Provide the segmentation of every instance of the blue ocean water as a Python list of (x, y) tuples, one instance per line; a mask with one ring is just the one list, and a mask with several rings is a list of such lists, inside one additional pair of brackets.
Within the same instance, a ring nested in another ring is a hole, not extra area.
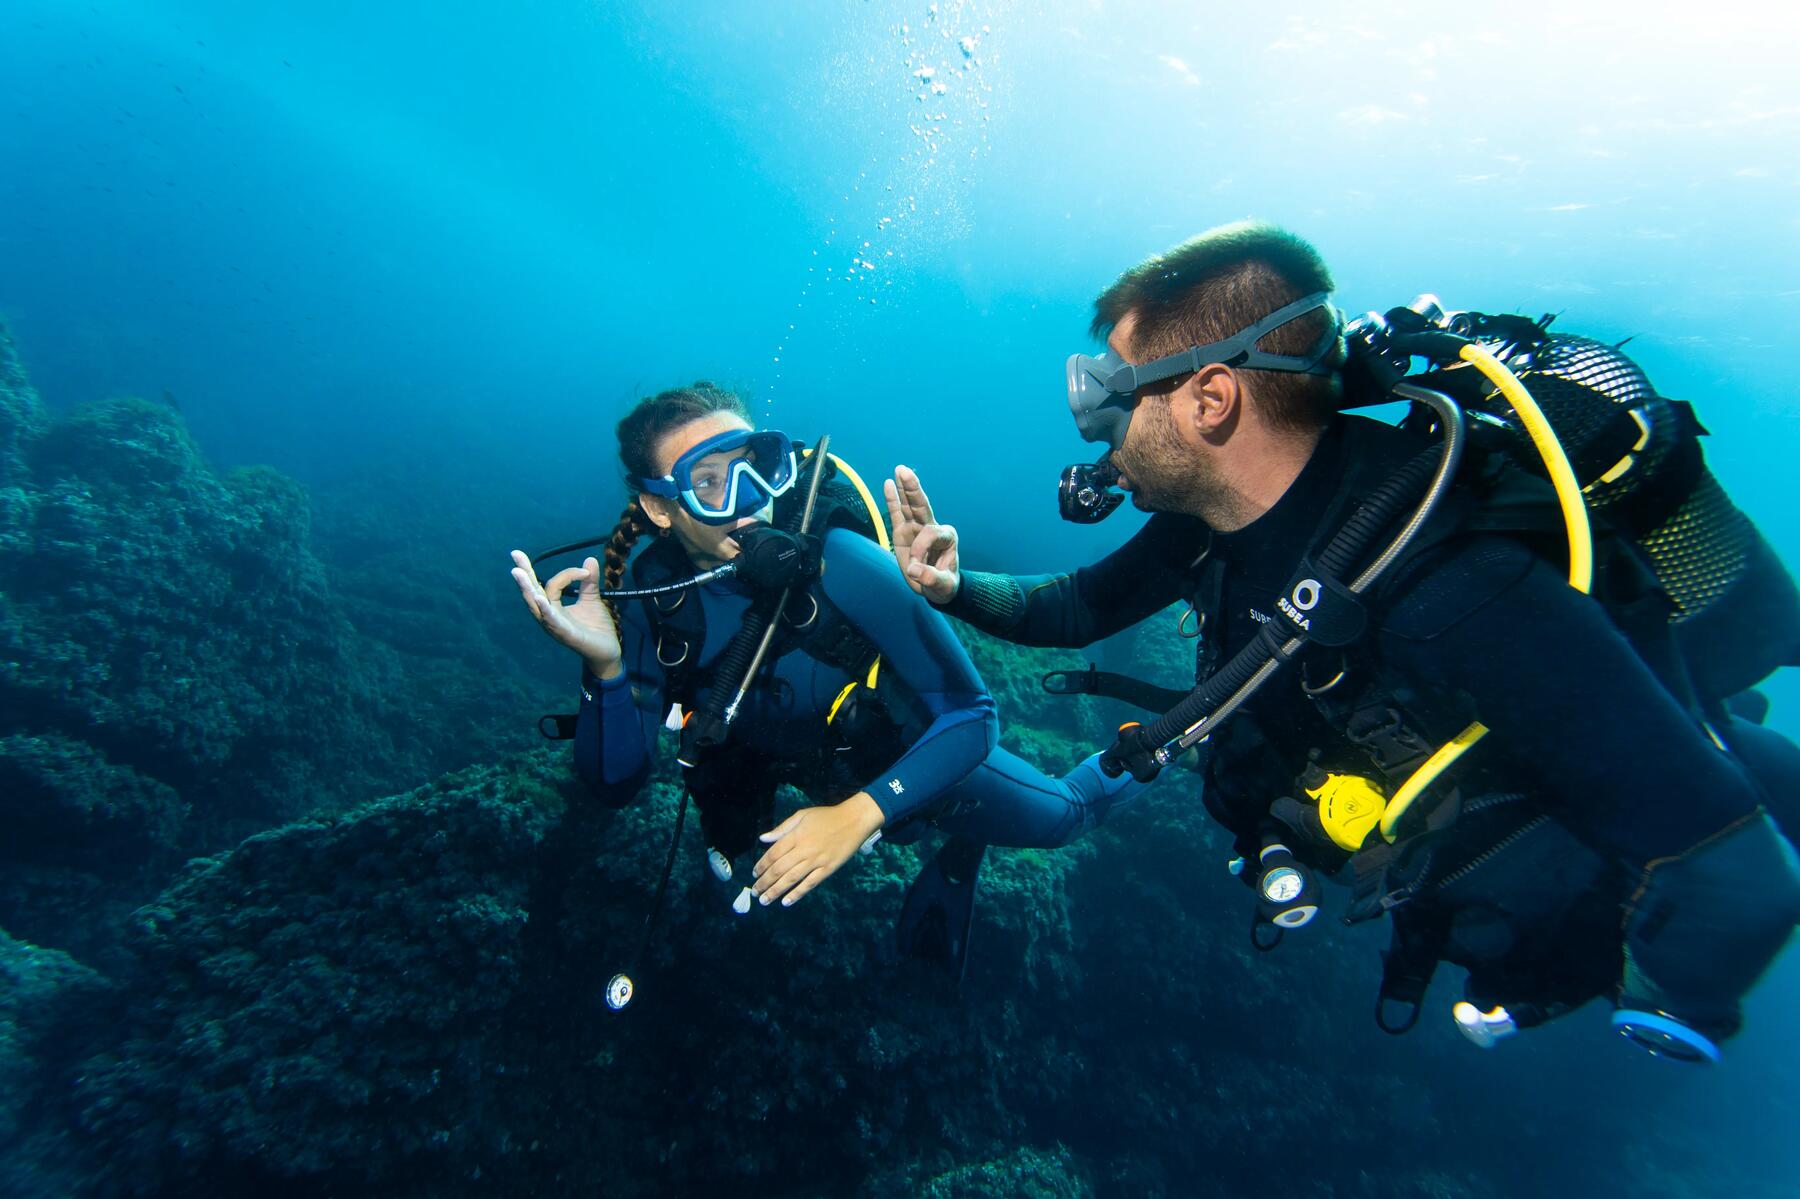
[[(701, 377), (743, 389), (763, 419), (833, 446), (872, 473), (913, 464), (978, 566), (1047, 571), (1090, 561), (1131, 533), (1134, 515), (1082, 530), (1057, 521), (1051, 488), (1060, 465), (1087, 456), (1063, 409), (1061, 362), (1088, 342), (1091, 297), (1123, 268), (1208, 226), (1251, 215), (1280, 221), (1314, 241), (1333, 265), (1344, 310), (1384, 309), (1434, 291), (1451, 307), (1562, 313), (1559, 326), (1629, 346), (1661, 390), (1700, 408), (1711, 466), (1790, 564), (1800, 560), (1792, 461), (1800, 440), (1791, 358), (1800, 303), (1800, 92), (1789, 66), (1800, 17), (1758, 9), (1754, 19), (1678, 4), (1389, 5), (922, 2), (384, 4), (10, 1), (0, 9), (0, 311), (47, 402), (60, 409), (112, 394), (172, 395), (205, 452), (221, 463), (267, 463), (320, 491), (373, 472), (447, 528), (479, 527), (492, 578), (458, 581), (485, 603), (508, 603), (505, 550), (606, 528), (622, 499), (610, 425), (629, 398)], [(1480, 1136), (1631, 1095), (1649, 1124), (1693, 1124), (1707, 1140), (1678, 1154), (1693, 1194), (1710, 1194), (1703, 1164), (1714, 1153), (1776, 1187), (1800, 1176), (1792, 1141), (1770, 1137), (1769, 1111), (1793, 1117), (1800, 1058), (1786, 1035), (1800, 974), (1791, 955), (1751, 1001), (1751, 1024), (1725, 1071), (1684, 1078), (1592, 1048), (1602, 1032), (1590, 1011), (1507, 1059), (1464, 1055), (1429, 1064), (1512, 1106), (1542, 1094), (1548, 1116), (1507, 1107)], [(1660, 1163), (1651, 1131), (1642, 1142), (1567, 1143), (1569, 1154), (1622, 1159), (1621, 1184)], [(1772, 724), (1800, 734), (1800, 686), (1778, 677)], [(1424, 1054), (1370, 1037), (1370, 1053)]]

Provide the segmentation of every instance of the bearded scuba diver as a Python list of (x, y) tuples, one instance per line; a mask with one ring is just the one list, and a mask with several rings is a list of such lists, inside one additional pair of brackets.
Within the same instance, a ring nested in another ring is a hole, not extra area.
[[(1800, 662), (1800, 599), (1776, 556), (1705, 468), (1693, 411), (1660, 395), (1616, 347), (1549, 331), (1549, 321), (1446, 312), (1430, 298), (1346, 325), (1330, 303), (1331, 279), (1312, 247), (1271, 225), (1218, 229), (1126, 273), (1095, 305), (1110, 354), (1069, 358), (1067, 400), (1082, 436), (1108, 447), (1100, 462), (1063, 470), (1058, 497), (1070, 520), (1102, 520), (1129, 495), (1152, 519), (1114, 555), (1070, 575), (1017, 577), (959, 569), (954, 583), (908, 567), (947, 610), (993, 634), (1034, 644), (1083, 645), (1182, 599), (1200, 633), (1195, 690), (1155, 718), (1121, 730), (1101, 766), (1148, 781), (1185, 750), (1205, 747), (1207, 809), (1236, 838), (1233, 871), (1254, 890), (1249, 935), (1265, 951), (1322, 910), (1323, 880), (1349, 887), (1346, 922), (1393, 917), (1375, 1018), (1390, 1033), (1413, 1027), (1439, 961), (1469, 970), (1455, 1025), (1483, 1046), (1604, 995), (1614, 1002), (1613, 1026), (1635, 1043), (1678, 1061), (1714, 1061), (1741, 1021), (1739, 1001), (1780, 951), (1800, 913), (1800, 874), (1782, 829), (1800, 828), (1795, 747), (1745, 717), (1759, 706), (1746, 691), (1777, 667)], [(1095, 672), (1057, 679), (1057, 689), (1120, 694), (1130, 680)], [(1342, 410), (1396, 400), (1407, 409), (1398, 427)]]
[[(572, 741), (578, 775), (601, 803), (622, 807), (649, 779), (660, 731), (674, 731), (684, 791), (664, 871), (638, 951), (609, 987), (608, 1003), (621, 1009), (634, 995), (630, 965), (644, 957), (690, 802), (698, 808), (709, 868), (739, 916), (774, 902), (791, 906), (861, 850), (916, 841), (935, 828), (949, 839), (912, 884), (895, 933), (901, 953), (940, 962), (958, 979), (965, 969), (980, 865), (988, 845), (1050, 848), (1065, 844), (1135, 795), (1142, 784), (1101, 774), (1095, 756), (1061, 779), (1047, 777), (999, 746), (994, 704), (948, 622), (911, 592), (895, 570), (881, 513), (860, 478), (822, 442), (810, 449), (778, 431), (753, 429), (738, 397), (704, 383), (640, 401), (618, 424), (620, 452), (632, 498), (605, 544), (605, 567), (592, 557), (539, 585), (531, 559), (515, 552), (513, 575), (534, 618), (584, 662), (579, 713), (544, 718), (545, 735)], [(784, 783), (800, 789), (814, 803), (776, 821), (776, 791)], [(560, 547), (543, 557), (583, 549), (599, 541)]]

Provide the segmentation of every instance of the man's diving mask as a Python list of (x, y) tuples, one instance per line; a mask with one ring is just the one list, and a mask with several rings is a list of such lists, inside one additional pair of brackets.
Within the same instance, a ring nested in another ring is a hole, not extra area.
[(792, 442), (784, 432), (733, 429), (704, 440), (676, 458), (670, 474), (659, 479), (634, 480), (643, 492), (679, 501), (697, 520), (710, 525), (728, 524), (761, 511), (763, 507), (792, 488), (798, 476), (797, 456)]
[[(1329, 303), (1329, 292), (1316, 292), (1286, 305), (1223, 340), (1196, 346), (1140, 364), (1125, 363), (1113, 354), (1069, 356), (1066, 365), (1068, 403), (1082, 438), (1116, 450), (1123, 444), (1141, 389), (1217, 364), (1244, 369), (1327, 375), (1342, 365), (1341, 319)], [(1117, 479), (1117, 472), (1103, 457), (1100, 463), (1064, 469), (1061, 508), (1065, 518), (1086, 524), (1102, 519), (1118, 507), (1123, 497), (1112, 497), (1112, 502), (1071, 503), (1069, 499), (1098, 477), (1103, 488)], [(1322, 307), (1332, 314), (1332, 320), (1315, 345), (1302, 355), (1276, 354), (1256, 348), (1263, 338), (1287, 324)]]
[[(1125, 363), (1112, 354), (1069, 356), (1066, 365), (1069, 406), (1084, 440), (1106, 443), (1115, 450), (1122, 444), (1140, 389), (1216, 364), (1244, 369), (1327, 375), (1339, 367), (1341, 325), (1329, 303), (1329, 292), (1317, 292), (1292, 302), (1223, 340), (1196, 346), (1140, 364)], [(1275, 330), (1321, 307), (1333, 312), (1333, 320), (1316, 344), (1304, 355), (1275, 354), (1258, 349), (1256, 344)]]

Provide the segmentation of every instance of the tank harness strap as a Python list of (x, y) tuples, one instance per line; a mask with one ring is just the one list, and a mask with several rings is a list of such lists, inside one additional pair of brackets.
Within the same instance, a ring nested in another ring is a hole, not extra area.
[(809, 656), (854, 678), (864, 675), (872, 660), (879, 656), (873, 641), (815, 587), (813, 595), (819, 606), (819, 615), (806, 629), (791, 631), (789, 645), (800, 645)]
[(1636, 408), (1617, 407), (1605, 421), (1570, 458), (1578, 479), (1587, 481), (1602, 480), (1609, 481), (1630, 469), (1632, 456), (1648, 444), (1650, 433), (1646, 418)]
[(1367, 753), (1375, 766), (1390, 779), (1407, 776), (1430, 756), (1434, 747), (1407, 719), (1396, 696), (1384, 689), (1371, 687), (1363, 690), (1343, 721), (1344, 734), (1350, 742)]
[[(1040, 682), (1045, 692), (1055, 695), (1093, 695), (1121, 701), (1157, 714), (1170, 710), (1187, 697), (1188, 691), (1165, 687), (1131, 676), (1101, 670), (1092, 662), (1085, 671), (1055, 671), (1045, 674)], [(1223, 600), (1225, 565), (1211, 554), (1210, 545), (1195, 563), (1199, 575), (1188, 605), (1177, 626), (1184, 638), (1190, 621), (1198, 620), (1193, 637), (1196, 641), (1195, 684), (1203, 682), (1217, 669), (1221, 655), (1221, 640), (1214, 628)]]
[(1221, 660), (1223, 639), (1217, 626), (1223, 606), (1226, 565), (1217, 554), (1208, 553), (1203, 562), (1191, 602), (1191, 608), (1200, 613), (1208, 626), (1212, 626), (1210, 636), (1205, 626), (1197, 638), (1195, 676), (1196, 684), (1203, 682), (1217, 670)]
[[(1660, 400), (1677, 426), (1673, 443), (1655, 467), (1654, 478), (1641, 484), (1614, 502), (1602, 504), (1598, 509), (1609, 521), (1633, 536), (1643, 536), (1666, 525), (1692, 496), (1705, 471), (1704, 453), (1699, 438), (1707, 433), (1686, 402)], [(1605, 474), (1595, 473), (1600, 480), (1609, 482), (1624, 475), (1634, 465), (1633, 446), (1609, 464), (1601, 464)], [(1633, 426), (1648, 438), (1648, 426), (1633, 421)]]
[[(1383, 1032), (1398, 1036), (1410, 1031), (1418, 1022), (1425, 996), (1444, 947), (1446, 930), (1436, 922), (1413, 919), (1395, 921), (1390, 948), (1382, 953), (1383, 973), (1374, 1011), (1375, 1022)], [(1404, 1006), (1404, 1014), (1398, 1021), (1389, 1014), (1392, 1005)]]
[[(1445, 789), (1441, 797), (1425, 811), (1423, 829), (1391, 843), (1380, 836), (1371, 836), (1350, 860), (1350, 898), (1342, 918), (1346, 926), (1381, 917), (1407, 905), (1414, 895), (1433, 882), (1432, 860), (1435, 852), (1431, 835), (1452, 827), (1460, 817), (1463, 809), (1463, 790), (1454, 786)], [(1410, 878), (1396, 887), (1391, 877), (1394, 868), (1403, 864)]]
[(1387, 884), (1389, 868), (1395, 864), (1399, 855), (1398, 848), (1372, 837), (1351, 859), (1350, 897), (1342, 919), (1347, 926), (1383, 916), (1389, 906)]
[(645, 597), (642, 602), (654, 640), (654, 652), (664, 674), (663, 698), (667, 704), (681, 704), (685, 710), (692, 710), (698, 663), (707, 635), (704, 605), (699, 599), (665, 608), (657, 604), (658, 597)]
[[(682, 590), (667, 595), (638, 597), (640, 607), (652, 638), (652, 651), (664, 674), (664, 702), (690, 708), (689, 681), (705, 642), (706, 630), (704, 602), (691, 590)], [(659, 538), (640, 551), (631, 565), (635, 584), (654, 587), (692, 573), (692, 567), (679, 545), (667, 538)]]
[(1042, 687), (1046, 692), (1056, 695), (1093, 695), (1122, 701), (1158, 714), (1173, 707), (1187, 695), (1186, 691), (1162, 687), (1134, 677), (1098, 669), (1097, 664), (1091, 663), (1085, 671), (1051, 671), (1042, 676)]

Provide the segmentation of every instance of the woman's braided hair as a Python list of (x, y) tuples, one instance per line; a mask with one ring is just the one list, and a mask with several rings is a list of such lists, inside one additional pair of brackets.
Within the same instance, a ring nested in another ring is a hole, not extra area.
[[(749, 422), (749, 411), (740, 397), (709, 382), (699, 381), (688, 387), (667, 390), (639, 401), (616, 425), (620, 460), (626, 472), (626, 487), (635, 494), (644, 479), (657, 477), (660, 473), (654, 454), (662, 437), (691, 421), (722, 412), (731, 413)], [(653, 531), (660, 533), (646, 515), (633, 494), (605, 546), (602, 586), (607, 592), (619, 588), (630, 553), (641, 535)], [(616, 623), (619, 614), (612, 611)]]

